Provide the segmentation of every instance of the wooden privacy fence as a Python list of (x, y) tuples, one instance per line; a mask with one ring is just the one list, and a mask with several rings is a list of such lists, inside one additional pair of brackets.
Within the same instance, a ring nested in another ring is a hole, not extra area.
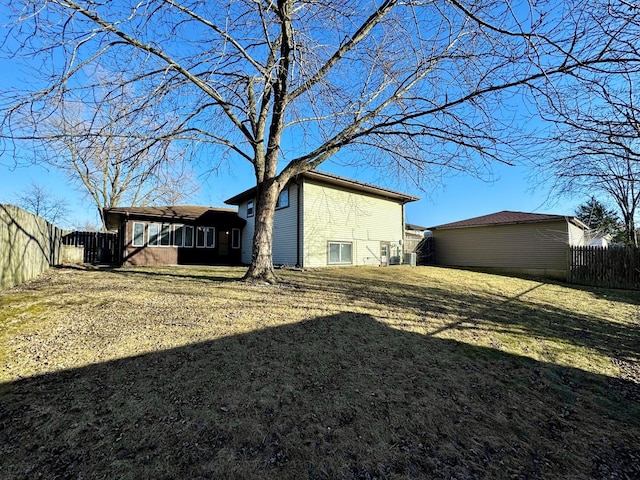
[(109, 264), (118, 264), (120, 257), (118, 235), (117, 233), (89, 232), (75, 231), (68, 234), (63, 237), (63, 244), (79, 247), (84, 247), (84, 256), (83, 261), (86, 263), (98, 264), (96, 263)]
[(640, 290), (640, 248), (634, 247), (570, 247), (569, 252), (568, 279), (570, 283), (614, 288), (635, 289)]
[(64, 232), (40, 217), (34, 215), (16, 206), (7, 204), (0, 204), (0, 289), (9, 288), (32, 279), (47, 270), (51, 266), (60, 264), (61, 240)]

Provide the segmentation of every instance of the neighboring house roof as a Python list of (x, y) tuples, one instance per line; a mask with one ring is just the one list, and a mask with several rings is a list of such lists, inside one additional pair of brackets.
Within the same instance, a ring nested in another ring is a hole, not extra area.
[[(400, 201), (406, 203), (419, 200), (419, 198), (414, 196), (392, 190), (366, 183), (331, 174), (314, 170), (303, 173), (298, 176), (304, 178), (360, 192), (371, 194), (376, 196)], [(238, 205), (245, 201), (255, 197), (256, 187), (254, 187), (226, 200), (225, 204)]]
[(543, 214), (509, 211), (499, 212), (450, 223), (443, 224), (428, 228), (432, 230), (437, 229), (446, 229), (487, 226), (545, 222), (562, 220), (570, 222), (583, 229), (589, 229), (586, 225), (575, 217), (551, 214)]
[(158, 206), (154, 207), (120, 207), (104, 208), (103, 210), (108, 229), (116, 229), (122, 216), (127, 217), (146, 218), (150, 219), (195, 222), (206, 224), (219, 223), (224, 222), (234, 225), (244, 226), (246, 221), (238, 216), (236, 209), (226, 208), (218, 208), (199, 206)]
[(421, 226), (413, 224), (405, 223), (405, 230), (412, 230), (421, 231), (428, 230), (428, 228), (426, 227)]

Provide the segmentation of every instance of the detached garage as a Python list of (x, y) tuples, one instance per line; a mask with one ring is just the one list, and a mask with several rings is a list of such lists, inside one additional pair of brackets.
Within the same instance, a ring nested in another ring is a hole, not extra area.
[(431, 227), (434, 243), (436, 264), (446, 266), (475, 267), (494, 269), (501, 271), (537, 275), (566, 280), (568, 247), (585, 245), (588, 227), (575, 217), (556, 215), (506, 211), (496, 213)]

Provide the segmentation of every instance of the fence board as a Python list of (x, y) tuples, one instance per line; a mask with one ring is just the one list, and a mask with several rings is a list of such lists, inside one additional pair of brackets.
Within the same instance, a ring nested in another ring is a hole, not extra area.
[(31, 280), (52, 266), (60, 264), (60, 251), (61, 239), (63, 234), (62, 230), (43, 219), (15, 206), (7, 204), (0, 204), (0, 289), (9, 288), (15, 285)]
[(640, 290), (640, 248), (632, 247), (570, 247), (569, 255), (568, 278), (570, 283), (614, 288), (635, 289)]
[(118, 233), (90, 232), (74, 231), (64, 236), (63, 240), (63, 244), (79, 247), (84, 247), (84, 262), (95, 264), (99, 263), (108, 264), (118, 264), (120, 256), (119, 248)]

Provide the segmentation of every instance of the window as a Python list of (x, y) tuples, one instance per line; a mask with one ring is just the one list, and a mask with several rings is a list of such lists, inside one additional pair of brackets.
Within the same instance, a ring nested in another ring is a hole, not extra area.
[(240, 247), (240, 229), (234, 228), (232, 229), (231, 240), (231, 248), (234, 249), (239, 249)]
[(200, 248), (215, 248), (215, 228), (211, 227), (197, 227), (196, 236), (196, 246)]
[(254, 215), (254, 202), (255, 201), (251, 200), (247, 203), (247, 217), (250, 217)]
[(207, 228), (206, 231), (206, 236), (205, 240), (206, 242), (205, 246), (208, 248), (214, 248), (215, 246), (215, 228)]
[(158, 243), (159, 239), (160, 225), (158, 224), (153, 224), (153, 223), (148, 225), (148, 245), (151, 246), (156, 246), (160, 243)]
[(285, 189), (281, 191), (276, 203), (276, 209), (280, 208), (284, 208), (289, 206), (289, 193), (288, 188), (285, 188)]
[(162, 224), (160, 234), (159, 240), (159, 244), (162, 246), (169, 246), (171, 242), (170, 241), (170, 225), (168, 224)]
[(144, 247), (144, 235), (145, 225), (144, 223), (134, 222), (133, 225), (133, 232), (132, 245), (135, 247)]
[(193, 247), (194, 243), (193, 236), (194, 238), (194, 227), (192, 226), (185, 226), (183, 227), (184, 231), (184, 247)]
[(181, 225), (176, 225), (172, 228), (174, 228), (173, 242), (173, 246), (178, 247), (183, 247), (184, 245), (184, 236), (185, 226)]
[(352, 264), (352, 243), (348, 242), (329, 242), (328, 247), (329, 252), (328, 264)]
[(203, 227), (197, 227), (196, 236), (196, 246), (202, 249), (205, 245), (205, 228)]

